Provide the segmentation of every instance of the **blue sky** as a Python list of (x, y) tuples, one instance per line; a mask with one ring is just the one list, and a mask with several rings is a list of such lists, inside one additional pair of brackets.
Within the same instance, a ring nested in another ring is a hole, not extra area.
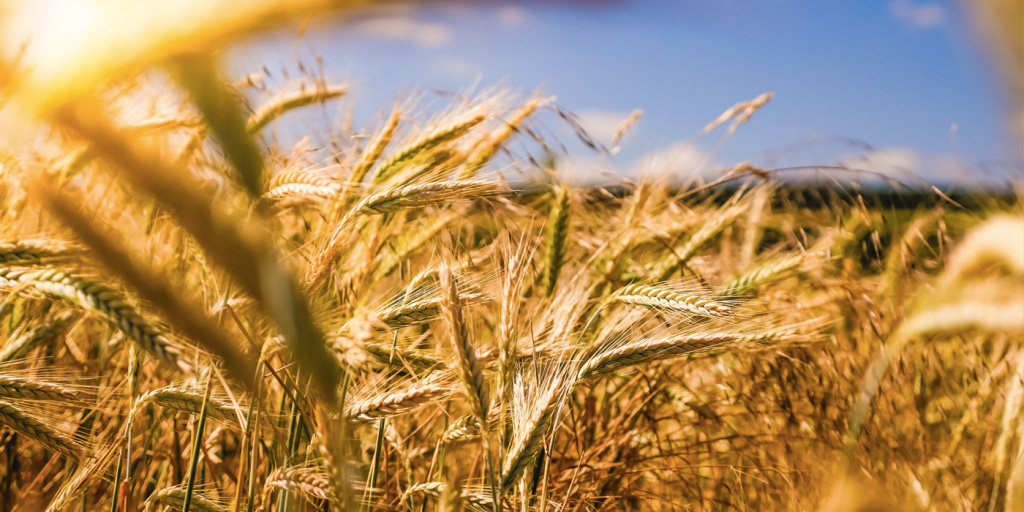
[[(557, 105), (577, 113), (600, 140), (636, 108), (645, 112), (615, 156), (595, 157), (572, 145), (579, 160), (596, 171), (627, 170), (651, 154), (714, 166), (749, 160), (768, 167), (844, 162), (875, 170), (886, 166), (914, 171), (934, 181), (963, 183), (991, 178), (977, 170), (1014, 159), (1009, 137), (1005, 134), (1001, 93), (989, 63), (973, 39), (959, 2), (899, 0), (845, 2), (813, 0), (686, 1), (639, 0), (595, 2), (436, 2), (423, 5), (393, 7), (342, 21), (317, 19), (301, 37), (286, 31), (232, 49), (229, 59), (233, 74), (256, 70), (264, 62), (273, 72), (315, 52), (323, 58), (329, 79), (352, 82), (356, 122), (368, 123), (375, 111), (389, 110), (396, 95), (416, 89), (450, 91), (501, 84), (527, 94), (538, 88), (557, 97)], [(695, 140), (702, 127), (736, 102), (748, 100), (770, 90), (776, 96), (724, 143), (722, 129)], [(557, 120), (541, 120), (551, 133), (560, 133)]]

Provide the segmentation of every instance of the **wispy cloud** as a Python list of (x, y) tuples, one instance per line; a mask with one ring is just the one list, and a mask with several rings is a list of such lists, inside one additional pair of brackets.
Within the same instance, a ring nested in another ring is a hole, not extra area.
[(946, 11), (944, 7), (936, 3), (916, 4), (911, 0), (892, 0), (889, 4), (889, 12), (891, 16), (900, 21), (905, 23), (914, 28), (919, 29), (934, 27), (942, 24), (946, 17)]
[(358, 22), (354, 29), (369, 35), (382, 38), (407, 40), (423, 46), (434, 47), (446, 45), (452, 40), (452, 31), (450, 27), (444, 24), (421, 20), (406, 16), (388, 16), (371, 18)]

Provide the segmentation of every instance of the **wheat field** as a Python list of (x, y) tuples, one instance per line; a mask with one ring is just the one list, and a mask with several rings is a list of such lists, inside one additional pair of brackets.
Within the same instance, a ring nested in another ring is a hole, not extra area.
[[(676, 183), (655, 173), (621, 187), (585, 187), (563, 179), (556, 163), (515, 155), (510, 142), (535, 137), (536, 116), (559, 109), (550, 97), (493, 90), (457, 99), (439, 113), (407, 100), (324, 146), (279, 143), (273, 129), (294, 113), (345, 99), (348, 88), (312, 76), (274, 88), (263, 74), (225, 78), (210, 48), (265, 29), (267, 20), (349, 8), (346, 3), (211, 0), (154, 8), (129, 28), (104, 20), (69, 63), (62, 33), (43, 54), (19, 53), (3, 62), (3, 102), (17, 110), (31, 141), (0, 152), (0, 511), (222, 511), (403, 510), (556, 511), (639, 510), (1024, 510), (1024, 227), (1019, 192), (948, 196), (938, 189), (893, 196), (841, 185), (803, 187), (745, 163), (702, 182)], [(772, 96), (739, 103), (705, 128), (734, 131)]]

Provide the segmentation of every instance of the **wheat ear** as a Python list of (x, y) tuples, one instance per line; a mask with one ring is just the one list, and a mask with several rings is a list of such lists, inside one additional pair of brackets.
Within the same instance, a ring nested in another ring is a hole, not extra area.
[[(422, 299), (407, 303), (400, 303), (384, 307), (376, 312), (377, 317), (390, 327), (397, 328), (426, 323), (438, 317), (441, 313), (444, 296), (428, 296)], [(464, 294), (460, 297), (464, 303), (477, 302), (484, 297), (479, 294)]]
[(13, 268), (0, 268), (0, 287), (13, 288), (28, 285), (45, 294), (98, 313), (114, 323), (119, 329), (162, 362), (176, 368), (187, 369), (183, 362), (179, 362), (180, 350), (172, 344), (160, 329), (151, 324), (138, 314), (132, 306), (126, 303), (121, 294), (100, 284), (89, 281), (56, 269), (49, 269), (29, 271)]
[[(545, 431), (550, 427), (559, 406), (562, 384), (558, 378), (548, 382), (544, 382), (541, 388), (536, 390), (537, 394), (529, 404), (524, 400), (520, 401), (513, 417), (513, 437), (512, 442), (507, 450), (499, 487), (503, 493), (512, 487), (524, 470), (532, 464), (543, 447)], [(522, 386), (522, 379), (516, 384)]]
[(299, 493), (308, 499), (320, 499), (335, 502), (339, 501), (332, 490), (327, 475), (315, 471), (285, 467), (276, 468), (267, 478), (262, 490), (259, 510), (266, 510), (275, 490), (282, 490)]
[(521, 123), (535, 111), (543, 102), (539, 97), (530, 100), (521, 107), (499, 128), (486, 137), (482, 142), (478, 144), (459, 175), (459, 179), (468, 179), (473, 177), (498, 151), (501, 147), (518, 129)]
[(408, 186), (397, 188), (369, 196), (355, 207), (354, 211), (366, 215), (384, 214), (411, 208), (416, 208), (446, 204), (454, 200), (463, 200), (498, 195), (502, 193), (501, 186), (494, 182), (475, 180), (464, 181), (438, 182)]
[(25, 240), (19, 241), (0, 242), (0, 262), (9, 265), (35, 265), (46, 261), (71, 255), (73, 251), (61, 245), (46, 241), (33, 241)]
[(409, 387), (399, 391), (389, 392), (359, 400), (352, 404), (346, 413), (350, 422), (363, 423), (379, 419), (407, 413), (434, 402), (450, 394), (451, 389), (447, 382), (435, 380), (430, 380)]
[(443, 264), (440, 269), (441, 299), (439, 303), (445, 320), (450, 345), (453, 350), (455, 361), (454, 367), (459, 369), (459, 376), (465, 392), (469, 400), (471, 410), (481, 424), (486, 425), (489, 400), (482, 369), (476, 356), (475, 350), (471, 342), (468, 329), (463, 312), (463, 302), (458, 290), (450, 268), (447, 264)]
[(46, 424), (12, 404), (4, 401), (0, 401), (0, 423), (24, 435), (73, 460), (79, 460), (83, 454), (82, 447), (69, 436)]
[(441, 482), (427, 482), (425, 483), (418, 483), (411, 486), (406, 489), (399, 500), (399, 503), (405, 502), (408, 498), (414, 494), (420, 493), (432, 496), (438, 496), (447, 490), (447, 486)]
[[(145, 505), (144, 512), (152, 512), (157, 506), (180, 507), (184, 505), (187, 490), (180, 486), (175, 486), (162, 489), (154, 493), (147, 498)], [(220, 505), (208, 498), (199, 494), (193, 493), (191, 497), (190, 510), (194, 510), (197, 512), (228, 512), (227, 508)]]
[(15, 377), (0, 376), (0, 397), (19, 399), (52, 400), (81, 401), (82, 395), (76, 390), (55, 384), (29, 380)]
[[(141, 396), (137, 401), (133, 409), (137, 410), (144, 405), (150, 403), (179, 411), (197, 415), (201, 412), (205, 398), (204, 393), (172, 386), (151, 391)], [(238, 417), (232, 405), (222, 400), (210, 397), (207, 404), (207, 413), (210, 417), (226, 423), (239, 423)], [(128, 416), (134, 416), (134, 412)]]
[(24, 357), (40, 343), (48, 340), (54, 337), (69, 324), (75, 315), (68, 311), (64, 311), (6, 344), (0, 352), (0, 363), (11, 361)]
[(679, 249), (674, 251), (653, 273), (658, 281), (666, 281), (678, 269), (686, 264), (706, 245), (745, 210), (745, 206), (736, 206), (716, 213), (695, 232)]
[(601, 352), (587, 360), (577, 373), (577, 382), (599, 375), (615, 371), (629, 366), (696, 353), (726, 346), (732, 347), (776, 341), (780, 341), (793, 335), (792, 331), (782, 330), (781, 331), (743, 334), (699, 334), (661, 337), (650, 339), (643, 339)]
[(379, 184), (388, 179), (395, 174), (406, 164), (418, 155), (464, 135), (472, 128), (485, 120), (486, 116), (482, 114), (477, 114), (470, 117), (439, 128), (428, 133), (408, 146), (402, 149), (382, 163), (372, 181)]
[(246, 128), (249, 133), (255, 133), (288, 111), (312, 104), (319, 103), (342, 96), (347, 93), (347, 86), (317, 84), (316, 88), (304, 89), (294, 93), (283, 95), (273, 99), (255, 111), (247, 121)]
[(565, 187), (556, 186), (547, 223), (546, 236), (547, 251), (545, 257), (542, 278), (542, 285), (546, 294), (550, 296), (553, 292), (562, 266), (568, 237), (568, 233), (570, 202), (568, 191)]
[(804, 259), (804, 254), (795, 254), (782, 258), (776, 259), (737, 276), (724, 287), (717, 295), (721, 297), (731, 297), (755, 294), (759, 289), (775, 280), (781, 275), (798, 267)]
[(610, 300), (631, 305), (668, 311), (691, 313), (696, 315), (710, 317), (722, 317), (731, 314), (732, 310), (728, 305), (705, 296), (689, 294), (660, 286), (633, 284), (625, 287), (613, 294)]
[(332, 179), (309, 172), (283, 172), (274, 176), (267, 185), (267, 190), (260, 200), (267, 202), (274, 202), (296, 197), (310, 198), (316, 200), (335, 198), (341, 190), (341, 184)]
[(375, 274), (378, 281), (388, 276), (404, 262), (409, 256), (420, 248), (428, 241), (439, 233), (453, 220), (460, 216), (459, 212), (450, 209), (438, 215), (427, 227), (415, 229), (399, 241), (394, 253), (388, 255), (381, 259)]

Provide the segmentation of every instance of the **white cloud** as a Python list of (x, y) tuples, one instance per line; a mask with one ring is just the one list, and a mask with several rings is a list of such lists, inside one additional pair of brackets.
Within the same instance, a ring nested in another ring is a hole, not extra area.
[(944, 7), (935, 3), (916, 5), (910, 0), (892, 0), (889, 4), (889, 11), (890, 15), (914, 28), (921, 29), (937, 26), (943, 23), (946, 16), (946, 12)]
[(868, 171), (877, 175), (868, 174), (858, 177), (857, 181), (864, 183), (880, 183), (883, 179), (880, 175), (896, 179), (907, 185), (918, 186), (925, 184), (974, 186), (981, 185), (1001, 185), (1011, 178), (1010, 174), (985, 170), (971, 164), (962, 157), (954, 154), (925, 155), (908, 148), (884, 148), (873, 150), (860, 155), (851, 156), (840, 159), (840, 164), (855, 170)]
[(711, 157), (691, 142), (678, 142), (669, 146), (652, 151), (641, 157), (632, 165), (631, 175), (654, 175), (669, 174), (676, 178), (685, 180), (708, 175), (713, 173)]
[(452, 29), (446, 25), (439, 23), (420, 20), (405, 16), (373, 17), (359, 22), (352, 28), (358, 31), (377, 37), (407, 40), (423, 46), (442, 46), (448, 44), (452, 38)]
[(590, 135), (603, 144), (609, 144), (619, 126), (630, 116), (630, 112), (593, 109), (589, 109), (575, 112), (579, 120), (580, 124), (587, 132)]
[(476, 63), (470, 60), (447, 57), (435, 59), (434, 63), (437, 69), (446, 75), (463, 80), (472, 80), (477, 78), (481, 72), (480, 66)]
[(517, 6), (507, 6), (497, 9), (496, 16), (498, 23), (507, 27), (516, 27), (521, 25), (526, 22), (529, 16), (527, 12), (524, 8)]
[(725, 170), (715, 167), (713, 159), (706, 153), (691, 142), (683, 141), (652, 151), (628, 163), (622, 163), (607, 155), (600, 155), (589, 157), (569, 157), (562, 161), (558, 168), (559, 172), (575, 183), (584, 184), (616, 184), (624, 179), (633, 180), (643, 177), (654, 177), (667, 176), (673, 183), (684, 184), (699, 180), (708, 181), (709, 178), (716, 177)]

